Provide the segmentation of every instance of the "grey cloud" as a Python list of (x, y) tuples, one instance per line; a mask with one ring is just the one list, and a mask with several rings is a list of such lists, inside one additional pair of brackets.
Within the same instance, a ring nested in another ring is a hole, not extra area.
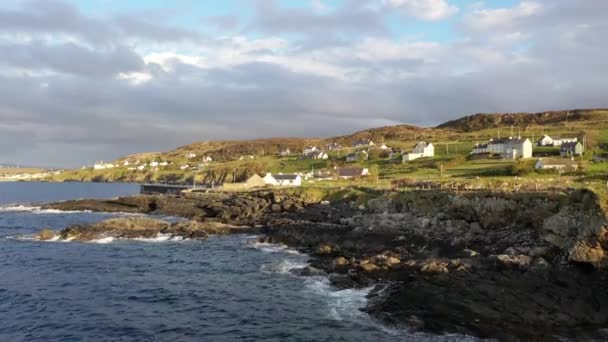
[(63, 73), (94, 77), (114, 77), (117, 73), (138, 71), (143, 69), (144, 63), (140, 56), (124, 46), (118, 46), (109, 48), (95, 49), (88, 48), (72, 43), (50, 45), (42, 42), (32, 42), (27, 44), (0, 44), (0, 64), (35, 70), (49, 70)]
[(335, 33), (381, 33), (386, 31), (383, 13), (377, 11), (364, 5), (370, 1), (347, 1), (341, 6), (334, 11), (327, 13), (316, 13), (308, 9), (296, 9), (283, 7), (279, 5), (273, 0), (258, 0), (253, 2), (255, 3), (255, 17), (251, 27), (266, 33), (312, 33), (316, 32)]
[(198, 42), (203, 38), (201, 34), (195, 31), (163, 25), (158, 21), (147, 20), (141, 18), (151, 16), (144, 13), (132, 13), (128, 15), (123, 15), (110, 19), (99, 19), (87, 16), (78, 10), (75, 6), (59, 0), (29, 0), (20, 2), (21, 7), (15, 10), (4, 9), (0, 11), (0, 27), (4, 32), (19, 33), (29, 33), (47, 35), (59, 33), (73, 35), (95, 45), (113, 44), (117, 40), (122, 40), (127, 37), (132, 38), (157, 42), (177, 42), (187, 40)]

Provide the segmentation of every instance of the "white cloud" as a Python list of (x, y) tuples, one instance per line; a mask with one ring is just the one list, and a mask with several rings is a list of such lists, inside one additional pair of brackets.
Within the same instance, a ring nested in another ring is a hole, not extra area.
[(542, 12), (544, 6), (537, 2), (528, 1), (524, 1), (514, 7), (510, 8), (484, 9), (483, 8), (474, 10), (472, 14), (467, 15), (464, 24), (468, 29), (480, 31), (491, 29), (500, 29), (511, 28), (516, 25), (518, 20), (537, 15)]
[(458, 7), (451, 5), (445, 0), (384, 0), (384, 3), (390, 7), (402, 10), (407, 14), (424, 20), (440, 20), (451, 16), (455, 14), (459, 11)]

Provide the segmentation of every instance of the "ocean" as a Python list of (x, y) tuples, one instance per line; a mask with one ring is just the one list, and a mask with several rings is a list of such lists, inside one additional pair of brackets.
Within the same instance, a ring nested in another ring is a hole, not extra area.
[(292, 275), (289, 269), (306, 266), (309, 257), (284, 246), (256, 243), (256, 237), (241, 235), (214, 237), (204, 241), (158, 239), (119, 241), (98, 241), (91, 243), (63, 242), (41, 242), (33, 239), (33, 235), (42, 228), (62, 229), (72, 224), (98, 221), (126, 214), (44, 211), (38, 205), (45, 202), (81, 198), (107, 198), (138, 193), (139, 187), (134, 184), (73, 183), (0, 183), (0, 341), (462, 341), (471, 339), (460, 336), (443, 336), (415, 333), (389, 328), (373, 320), (359, 309), (366, 305), (367, 290), (338, 290), (331, 287), (324, 277), (305, 278)]

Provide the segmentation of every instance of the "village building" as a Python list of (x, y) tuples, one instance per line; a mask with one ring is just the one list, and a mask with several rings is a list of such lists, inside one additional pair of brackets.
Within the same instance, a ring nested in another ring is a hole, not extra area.
[(575, 171), (578, 169), (578, 165), (575, 161), (571, 159), (561, 158), (562, 159), (556, 158), (540, 158), (535, 164), (535, 169), (540, 170), (549, 170), (551, 169), (561, 171), (559, 172)]
[(127, 160), (126, 159), (123, 163), (123, 166), (129, 166), (130, 164), (131, 163)]
[(180, 168), (179, 166), (180, 170), (185, 170), (191, 167), (187, 164), (183, 164), (185, 165), (181, 165)]
[(434, 157), (434, 147), (432, 143), (423, 142), (419, 142), (413, 147), (412, 153), (404, 154), (402, 157), (403, 162), (415, 160), (424, 157)]
[(336, 150), (338, 150), (342, 148), (343, 147), (339, 144), (335, 142), (329, 144), (327, 144), (326, 149), (331, 151)]
[(209, 163), (213, 161), (212, 157), (208, 156), (204, 156), (202, 160), (205, 163)]
[(270, 185), (277, 186), (301, 186), (302, 179), (300, 175), (294, 174), (278, 174), (274, 175), (268, 172), (263, 179), (266, 185)]
[(93, 169), (98, 170), (111, 169), (115, 167), (115, 165), (110, 163), (105, 163), (102, 161), (101, 161), (94, 164)]
[(279, 152), (279, 156), (285, 157), (291, 155), (291, 153), (290, 149), (286, 148), (288, 149), (282, 150)]
[(301, 157), (301, 159), (324, 160), (326, 160), (329, 158), (328, 154), (322, 151), (314, 151), (307, 154), (303, 154)]
[(370, 175), (369, 174), (369, 170), (366, 168), (338, 168), (336, 171), (336, 176), (341, 179), (350, 179), (357, 178)]
[(137, 167), (137, 170), (142, 171), (145, 169), (146, 165), (141, 165)]
[(385, 144), (382, 144), (380, 147), (381, 150), (387, 150), (391, 149)]
[(361, 150), (354, 153), (352, 153), (346, 156), (346, 161), (349, 162), (356, 162), (360, 160), (368, 160), (369, 156), (368, 152), (364, 151), (365, 150)]
[(563, 157), (567, 157), (582, 156), (584, 149), (582, 143), (577, 141), (578, 142), (573, 142), (563, 143), (560, 148), (560, 155)]
[(165, 167), (163, 166), (168, 166), (169, 164), (169, 162), (163, 161), (165, 162), (160, 162), (159, 165)]
[(469, 154), (476, 155), (486, 154), (491, 155), (501, 155), (504, 159), (531, 158), (532, 156), (532, 152), (533, 148), (530, 140), (526, 138), (520, 138), (514, 139), (511, 137), (506, 138), (490, 139), (487, 143), (481, 144), (477, 144)]
[(375, 145), (373, 141), (369, 139), (360, 139), (353, 142), (353, 147), (357, 148), (362, 147), (368, 147), (373, 146)]
[(545, 134), (544, 134), (542, 138), (537, 141), (537, 145), (540, 146), (548, 147), (555, 146), (560, 146), (566, 143), (574, 143), (578, 141), (578, 138), (575, 137), (571, 138), (553, 138)]
[(503, 145), (505, 150), (502, 156), (506, 159), (520, 159), (518, 158), (524, 159), (531, 158), (533, 150), (532, 144), (530, 140), (526, 138), (520, 138), (516, 139), (511, 139)]
[(307, 147), (303, 149), (303, 155), (309, 154), (310, 153), (319, 151), (319, 148), (315, 146), (307, 146)]
[(150, 161), (150, 167), (158, 167), (160, 163), (156, 161), (152, 161), (151, 163)]
[(196, 158), (197, 154), (193, 152), (188, 152), (185, 156), (187, 159), (191, 159)]

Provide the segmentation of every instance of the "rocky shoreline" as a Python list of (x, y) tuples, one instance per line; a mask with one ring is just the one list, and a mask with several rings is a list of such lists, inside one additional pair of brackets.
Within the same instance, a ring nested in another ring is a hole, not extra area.
[[(88, 240), (102, 236), (129, 237), (162, 233), (189, 238), (205, 238), (208, 234), (261, 233), (263, 242), (286, 244), (312, 254), (311, 267), (297, 271), (302, 275), (328, 274), (331, 283), (340, 288), (376, 286), (365, 309), (370, 315), (390, 325), (437, 333), (459, 333), (508, 341), (525, 340), (557, 340), (558, 336), (588, 339), (608, 339), (608, 294), (605, 290), (608, 241), (607, 219), (593, 192), (580, 190), (569, 193), (456, 193), (444, 191), (396, 191), (342, 192), (338, 195), (312, 198), (299, 193), (266, 190), (246, 193), (206, 193), (177, 196), (137, 196), (108, 200), (83, 200), (48, 204), (44, 209), (103, 211), (169, 215), (183, 217), (186, 221), (174, 224), (130, 218), (67, 228), (59, 233), (62, 239)], [(331, 197), (331, 204), (323, 200)]]

